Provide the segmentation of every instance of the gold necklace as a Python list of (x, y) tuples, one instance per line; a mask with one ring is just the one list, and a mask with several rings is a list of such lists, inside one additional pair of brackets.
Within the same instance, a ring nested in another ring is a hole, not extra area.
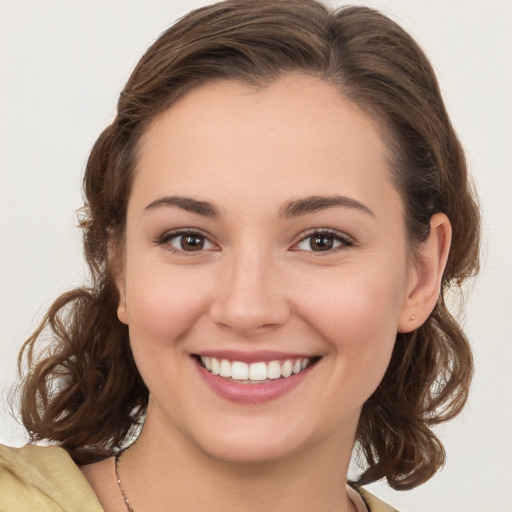
[(124, 500), (126, 507), (128, 512), (134, 512), (133, 508), (130, 501), (127, 496), (122, 485), (121, 480), (119, 474), (119, 466), (120, 458), (124, 451), (120, 451), (122, 452), (118, 452), (115, 456), (115, 475), (118, 487)]

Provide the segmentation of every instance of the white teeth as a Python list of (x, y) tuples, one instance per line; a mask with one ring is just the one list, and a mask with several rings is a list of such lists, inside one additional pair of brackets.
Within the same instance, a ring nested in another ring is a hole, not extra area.
[(235, 361), (231, 363), (231, 378), (238, 380), (249, 380), (249, 365), (243, 362)]
[(212, 357), (200, 356), (200, 359), (205, 368), (214, 375), (219, 375), (225, 378), (231, 378), (238, 381), (263, 381), (289, 377), (293, 374), (297, 374), (309, 366), (312, 362), (311, 358), (290, 359), (283, 361), (276, 360), (267, 362), (248, 363), (237, 361), (231, 361), (224, 359), (219, 359)]
[(231, 364), (228, 360), (222, 359), (220, 362), (220, 367), (219, 374), (221, 377), (225, 377), (227, 378), (231, 377)]
[(281, 367), (279, 361), (272, 361), (268, 363), (267, 370), (268, 379), (277, 379), (281, 377)]
[(292, 361), (288, 360), (286, 360), (282, 366), (281, 369), (281, 376), (286, 378), (292, 375), (293, 367)]
[(267, 379), (267, 365), (263, 361), (258, 363), (252, 363), (249, 367), (249, 380), (258, 381), (262, 381)]
[[(219, 361), (215, 358), (210, 358), (211, 363), (211, 373), (214, 375), (219, 375), (220, 366)], [(204, 365), (204, 360), (203, 363)]]

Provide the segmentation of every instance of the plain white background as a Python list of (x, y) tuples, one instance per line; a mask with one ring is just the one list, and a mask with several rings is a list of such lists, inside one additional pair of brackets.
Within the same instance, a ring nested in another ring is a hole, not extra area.
[[(84, 270), (75, 213), (81, 204), (81, 176), (90, 146), (113, 117), (117, 96), (142, 52), (172, 21), (194, 7), (209, 2), (160, 0), (89, 0), (85, 2), (65, 0), (0, 0), (0, 393), (0, 442), (19, 446), (26, 440), (21, 427), (9, 416), (5, 393), (16, 378), (16, 356), (22, 342), (31, 332), (52, 300), (60, 293), (83, 282)], [(476, 370), (471, 399), (463, 415), (438, 429), (449, 456), (446, 468), (428, 483), (412, 491), (398, 494), (379, 482), (371, 488), (403, 512), (431, 512), (508, 512), (512, 511), (512, 410), (510, 396), (512, 388), (512, 268), (512, 182), (510, 142), (512, 138), (512, 2), (508, 0), (371, 0), (365, 4), (382, 10), (406, 28), (422, 45), (436, 69), (449, 112), (466, 149), (470, 168), (478, 188), (484, 216), (483, 268), (480, 278), (474, 283), (466, 307), (465, 324), (475, 352)]]

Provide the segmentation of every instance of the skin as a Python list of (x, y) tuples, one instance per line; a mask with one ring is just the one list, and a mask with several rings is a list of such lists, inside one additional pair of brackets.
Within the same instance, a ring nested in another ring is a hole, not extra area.
[[(179, 510), (304, 511), (340, 511), (353, 509), (341, 482), (345, 481), (361, 407), (378, 385), (388, 365), (397, 332), (414, 330), (427, 318), (437, 299), (451, 234), (448, 219), (440, 213), (432, 218), (430, 238), (411, 256), (405, 230), (402, 199), (390, 180), (387, 149), (374, 123), (329, 84), (312, 77), (293, 74), (259, 90), (225, 80), (197, 88), (178, 101), (151, 124), (142, 141), (135, 180), (129, 201), (121, 271), (117, 281), (120, 294), (119, 319), (128, 325), (136, 364), (151, 393), (147, 419), (139, 439), (122, 458), (121, 479), (136, 512), (167, 510), (170, 502)], [(242, 351), (273, 350), (321, 357), (298, 387), (278, 399), (259, 404), (236, 404), (217, 395), (201, 380), (193, 354), (220, 349)], [(125, 510), (113, 477), (113, 463), (111, 459), (82, 468), (106, 511)], [(298, 214), (289, 204), (310, 197), (346, 197), (345, 203), (318, 208)], [(199, 233), (203, 249), (190, 252), (173, 230), (190, 228)], [(166, 198), (179, 196), (209, 203), (215, 214), (195, 211)], [(335, 246), (329, 250), (314, 250), (312, 232), (321, 232)]]

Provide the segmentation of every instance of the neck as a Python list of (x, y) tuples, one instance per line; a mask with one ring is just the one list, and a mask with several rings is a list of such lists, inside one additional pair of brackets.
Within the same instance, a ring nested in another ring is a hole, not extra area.
[(153, 424), (149, 415), (139, 440), (123, 455), (120, 473), (123, 485), (135, 511), (150, 510), (154, 512), (167, 511), (172, 503), (173, 509), (194, 512), (236, 510), (247, 512), (263, 510), (305, 512), (316, 510), (339, 512), (352, 511), (352, 506), (345, 491), (345, 484), (355, 431), (355, 425), (350, 436), (323, 439), (311, 446), (278, 459), (254, 462), (226, 461), (212, 457), (188, 441), (169, 431), (163, 432)]

